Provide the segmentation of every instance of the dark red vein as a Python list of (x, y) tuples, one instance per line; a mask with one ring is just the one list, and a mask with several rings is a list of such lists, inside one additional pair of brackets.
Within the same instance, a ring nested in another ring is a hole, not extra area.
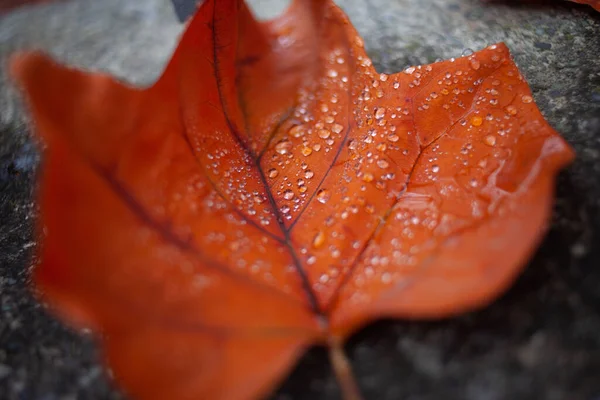
[[(331, 307), (336, 303), (340, 293), (344, 286), (349, 282), (364, 254), (368, 247), (371, 245), (378, 234), (386, 225), (396, 206), (406, 193), (413, 174), (422, 156), (427, 149), (433, 145), (456, 126), (462, 119), (472, 112), (476, 105), (476, 101), (483, 86), (483, 81), (473, 95), (473, 100), (470, 107), (449, 127), (441, 133), (426, 146), (420, 148), (419, 152), (405, 180), (402, 191), (396, 197), (396, 199), (380, 220), (379, 224), (375, 227), (359, 251), (350, 267), (341, 282), (336, 289), (326, 307), (327, 313), (331, 312)], [(489, 74), (484, 80), (489, 79), (496, 71), (502, 67), (503, 63), (501, 63), (493, 70)], [(411, 113), (412, 124), (415, 129), (415, 134), (419, 137), (414, 119), (415, 113)], [(426, 87), (424, 87), (411, 97), (411, 103), (414, 103), (414, 98)]]
[(219, 46), (218, 39), (218, 33), (216, 13), (216, 0), (213, 0), (213, 7), (212, 23), (213, 27), (213, 54), (214, 62), (213, 67), (219, 96), (219, 100), (223, 109), (223, 114), (230, 131), (240, 147), (247, 153), (252, 160), (256, 169), (259, 173), (259, 177), (264, 188), (268, 201), (278, 225), (284, 237), (284, 244), (288, 250), (301, 281), (301, 283), (312, 309), (315, 314), (321, 314), (320, 308), (315, 294), (311, 287), (308, 276), (304, 270), (297, 254), (291, 243), (290, 235), (285, 228), (284, 222), (272, 192), (269, 186), (264, 172), (256, 155), (245, 140), (241, 136), (238, 130), (229, 116), (225, 100), (222, 91), (222, 79), (219, 66), (219, 49), (223, 48)]
[[(354, 125), (351, 121), (352, 112), (351, 108), (352, 100), (351, 102), (353, 79), (353, 74), (350, 74), (350, 78), (348, 80), (348, 92), (347, 90), (348, 97), (346, 125), (347, 125), (342, 141), (339, 146), (335, 155), (321, 180), (300, 211), (294, 220), (287, 229), (287, 232), (291, 232), (304, 213), (312, 202), (335, 165), (348, 141), (351, 129)], [(351, 48), (347, 38), (344, 34), (345, 43), (348, 48)], [(355, 68), (355, 63), (351, 66)]]
[(193, 254), (194, 257), (199, 259), (204, 267), (217, 271), (225, 275), (256, 287), (262, 290), (266, 290), (272, 293), (279, 295), (287, 300), (296, 302), (297, 300), (280, 290), (268, 285), (260, 283), (240, 274), (235, 272), (226, 266), (215, 260), (208, 257), (201, 251), (193, 245), (193, 242), (184, 240), (174, 233), (170, 227), (163, 222), (157, 220), (150, 215), (142, 205), (128, 189), (104, 168), (88, 159), (81, 157), (90, 167), (99, 176), (104, 180), (109, 187), (122, 201), (127, 207), (138, 219), (160, 235), (163, 240), (183, 251)]
[(283, 239), (265, 229), (255, 221), (247, 216), (247, 215), (238, 208), (231, 204), (226, 197), (217, 186), (215, 181), (211, 178), (203, 164), (197, 156), (189, 137), (189, 132), (186, 125), (180, 107), (180, 119), (183, 129), (182, 135), (192, 156), (198, 165), (203, 171), (205, 176), (215, 192), (226, 202), (229, 204), (234, 212), (247, 223), (278, 242), (283, 244)]

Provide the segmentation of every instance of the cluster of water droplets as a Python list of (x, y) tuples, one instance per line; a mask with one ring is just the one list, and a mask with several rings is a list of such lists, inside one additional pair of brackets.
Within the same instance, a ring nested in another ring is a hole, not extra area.
[(319, 184), (326, 172), (329, 165), (334, 159), (341, 143), (345, 137), (347, 129), (347, 95), (349, 84), (349, 73), (347, 63), (347, 55), (342, 48), (334, 47), (324, 56), (323, 71), (321, 78), (302, 88), (299, 99), (299, 104), (287, 122), (276, 135), (271, 146), (265, 153), (262, 159), (262, 164), (267, 171), (267, 177), (282, 216), (288, 225), (299, 215), (313, 196), (321, 203), (326, 203), (329, 198), (327, 189), (319, 188)]
[[(225, 263), (252, 276), (281, 287), (281, 274), (294, 275), (298, 272), (274, 226), (281, 223), (290, 236), (290, 242), (308, 276), (318, 299), (327, 301), (349, 272), (353, 275), (341, 295), (352, 303), (367, 301), (375, 289), (399, 284), (412, 276), (426, 257), (443, 241), (469, 224), (490, 214), (509, 193), (497, 187), (495, 180), (501, 172), (522, 132), (521, 109), (533, 102), (515, 66), (504, 63), (504, 52), (493, 47), (488, 48), (485, 56), (469, 52), (463, 58), (446, 63), (411, 67), (396, 75), (377, 73), (362, 49), (362, 40), (355, 38), (350, 52), (335, 46), (323, 56), (320, 77), (301, 88), (296, 109), (276, 133), (259, 160), (270, 193), (260, 183), (255, 166), (247, 154), (235, 153), (229, 143), (212, 146), (206, 166), (209, 175), (219, 182), (216, 192), (204, 198), (205, 215), (213, 214), (228, 224), (228, 228), (204, 235), (202, 242), (206, 247), (223, 249)], [(272, 231), (260, 231), (253, 224)], [(283, 290), (295, 290), (286, 283)]]
[[(409, 67), (403, 73), (414, 78), (407, 84), (408, 90), (419, 90), (413, 97), (414, 107), (408, 112), (414, 120), (421, 147), (417, 165), (411, 175), (408, 190), (399, 198), (387, 220), (386, 225), (364, 251), (357, 270), (344, 293), (351, 304), (368, 301), (375, 288), (391, 285), (401, 286), (410, 279), (424, 261), (436, 248), (467, 227), (496, 212), (504, 212), (510, 207), (502, 202), (512, 194), (498, 185), (497, 179), (512, 156), (511, 150), (522, 138), (524, 122), (518, 114), (533, 101), (516, 67), (503, 61), (505, 56), (496, 46), (491, 46), (485, 56), (469, 53), (463, 59), (449, 61), (457, 64), (447, 71), (440, 71), (439, 66)], [(419, 119), (431, 118), (435, 115), (448, 121), (443, 129), (436, 133), (436, 124), (429, 124), (430, 132), (419, 128)], [(373, 121), (367, 120), (367, 124), (376, 123), (377, 117), (384, 119), (389, 110), (375, 111)], [(365, 90), (362, 97), (363, 101), (372, 97)], [(405, 137), (414, 133), (405, 131)]]

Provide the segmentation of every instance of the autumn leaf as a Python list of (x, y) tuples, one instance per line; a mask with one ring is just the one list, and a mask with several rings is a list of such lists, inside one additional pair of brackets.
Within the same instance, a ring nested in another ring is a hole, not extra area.
[(243, 2), (232, 0), (206, 0), (191, 21), (162, 77), (149, 89), (130, 88), (108, 76), (85, 73), (60, 66), (39, 53), (18, 55), (11, 68), (27, 96), (37, 132), (46, 145), (39, 194), (42, 248), (35, 282), (44, 300), (73, 325), (91, 327), (102, 341), (109, 366), (125, 391), (137, 399), (240, 399), (266, 396), (286, 374), (306, 348), (316, 344), (330, 347), (332, 364), (347, 400), (360, 396), (341, 348), (346, 338), (370, 321), (383, 317), (439, 318), (486, 306), (512, 283), (545, 233), (552, 204), (555, 173), (574, 157), (569, 147), (543, 119), (524, 80), (503, 44), (493, 45), (472, 55), (387, 75), (376, 72), (360, 38), (346, 16), (331, 1), (297, 0), (282, 17), (266, 23), (256, 22)]

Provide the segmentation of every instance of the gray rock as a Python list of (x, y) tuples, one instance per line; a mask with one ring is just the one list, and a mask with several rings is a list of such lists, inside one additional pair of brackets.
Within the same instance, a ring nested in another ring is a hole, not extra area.
[(11, 373), (12, 372), (12, 368), (9, 367), (9, 366), (2, 364), (0, 364), (0, 380), (7, 378)]
[[(600, 179), (600, 15), (590, 8), (558, 1), (549, 4), (491, 0), (344, 0), (340, 2), (362, 35), (377, 68), (383, 72), (395, 72), (406, 66), (459, 56), (467, 48), (476, 50), (499, 41), (506, 42), (531, 86), (536, 100), (546, 118), (573, 146), (579, 155), (574, 165), (560, 176), (554, 218), (550, 233), (523, 275), (509, 292), (488, 308), (458, 318), (426, 323), (390, 321), (375, 323), (352, 338), (347, 347), (358, 381), (367, 399), (505, 399), (592, 400), (600, 397)], [(160, 73), (182, 29), (167, 0), (78, 0), (19, 9), (0, 18), (0, 364), (8, 368), (10, 379), (0, 379), (0, 399), (121, 399), (99, 367), (97, 351), (89, 337), (69, 330), (53, 318), (33, 299), (27, 286), (33, 243), (31, 225), (36, 208), (32, 201), (33, 180), (39, 155), (28, 138), (27, 117), (8, 79), (5, 66), (9, 55), (18, 50), (37, 48), (53, 54), (60, 61), (91, 70), (107, 72), (141, 86), (151, 83)], [(323, 349), (310, 351), (276, 395), (275, 399), (331, 399), (340, 396)], [(262, 17), (273, 17), (286, 6), (282, 0), (257, 0), (252, 2)]]

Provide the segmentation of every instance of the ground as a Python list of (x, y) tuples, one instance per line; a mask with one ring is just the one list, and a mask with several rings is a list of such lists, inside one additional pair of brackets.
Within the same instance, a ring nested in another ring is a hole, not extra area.
[[(515, 285), (495, 303), (485, 309), (457, 318), (435, 322), (383, 321), (370, 326), (354, 336), (346, 347), (366, 399), (435, 399), (498, 400), (504, 399), (593, 400), (600, 399), (600, 124), (600, 14), (590, 8), (561, 1), (425, 0), (344, 0), (339, 2), (360, 31), (377, 68), (383, 72), (396, 72), (406, 66), (459, 56), (467, 49), (477, 50), (495, 42), (505, 41), (532, 88), (536, 101), (547, 119), (577, 151), (577, 161), (559, 177), (556, 206), (551, 230), (537, 253)], [(149, 84), (159, 75), (181, 29), (168, 0), (77, 0), (49, 5), (26, 7), (0, 18), (0, 400), (122, 399), (99, 364), (99, 354), (91, 339), (82, 332), (73, 332), (45, 312), (30, 294), (28, 279), (35, 245), (32, 230), (35, 208), (32, 196), (39, 154), (29, 138), (28, 119), (6, 75), (6, 60), (15, 50), (37, 48), (52, 53), (58, 60), (87, 69), (105, 71), (137, 84)], [(334, 399), (340, 396), (324, 351), (311, 350), (276, 394), (273, 399)], [(261, 16), (275, 16), (285, 1), (252, 1)]]

